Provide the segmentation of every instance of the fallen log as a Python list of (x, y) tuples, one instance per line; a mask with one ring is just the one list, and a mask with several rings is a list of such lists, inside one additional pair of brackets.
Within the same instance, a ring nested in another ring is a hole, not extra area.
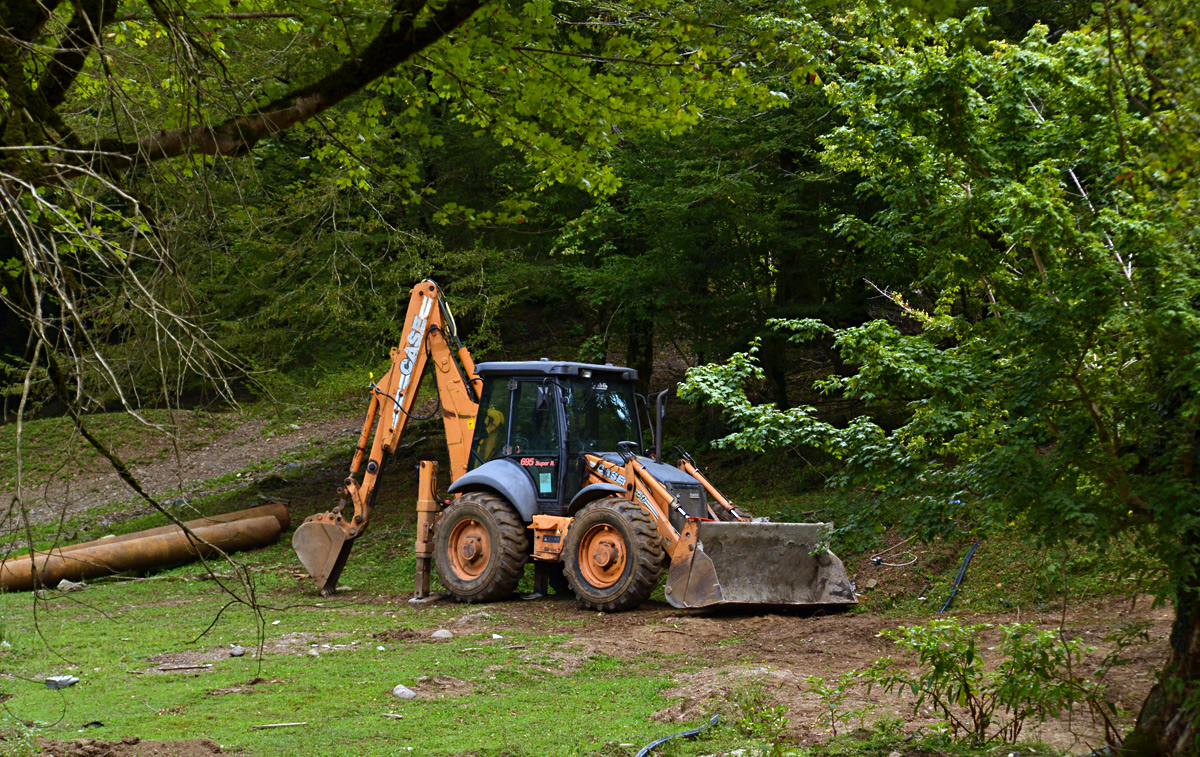
[(0, 562), (0, 587), (12, 591), (25, 591), (40, 587), (54, 587), (62, 580), (80, 581), (120, 572), (144, 570), (182, 564), (211, 555), (218, 549), (228, 553), (267, 546), (275, 541), (291, 521), (284, 505), (268, 505), (216, 516), (189, 521), (185, 523), (195, 536), (193, 541), (179, 526), (171, 525), (80, 544), (66, 546)]

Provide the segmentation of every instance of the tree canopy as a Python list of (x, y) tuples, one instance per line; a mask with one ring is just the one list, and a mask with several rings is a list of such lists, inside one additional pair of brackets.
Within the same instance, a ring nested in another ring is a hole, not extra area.
[[(805, 406), (786, 410), (750, 402), (742, 386), (762, 370), (753, 351), (691, 372), (683, 395), (716, 403), (738, 428), (724, 443), (752, 449), (798, 443), (823, 449), (845, 462), (841, 480), (863, 498), (863, 518), (897, 522), (930, 534), (966, 526), (983, 534), (1019, 525), (1040, 535), (1044, 544), (1083, 541), (1102, 553), (1129, 539), (1163, 562), (1167, 579), (1160, 588), (1177, 609), (1171, 662), (1127, 746), (1151, 753), (1184, 753), (1195, 744), (1196, 680), (1200, 630), (1200, 492), (1197, 477), (1200, 407), (1200, 273), (1195, 250), (1195, 141), (1190, 138), (1193, 85), (1175, 80), (1130, 40), (1130, 25), (1151, 24), (1149, 16), (1117, 15), (1051, 40), (1045, 27), (1035, 26), (1019, 43), (983, 42), (983, 11), (923, 27), (920, 44), (882, 48), (874, 41), (893, 32), (891, 21), (862, 17), (850, 20), (861, 50), (851, 73), (827, 89), (845, 122), (825, 135), (822, 161), (860, 176), (859, 190), (881, 198), (884, 206), (867, 220), (848, 214), (839, 223), (841, 234), (880, 254), (908, 253), (921, 261), (922, 277), (909, 285), (931, 303), (926, 309), (910, 303), (902, 287), (886, 291), (897, 316), (837, 330), (818, 320), (780, 320), (775, 325), (798, 342), (829, 334), (852, 373), (826, 378), (818, 388), (859, 398), (870, 408), (898, 402), (910, 409), (906, 423), (889, 434), (866, 413), (844, 426), (831, 425)], [(1170, 5), (1157, 7), (1154, 24), (1190, 23)]]

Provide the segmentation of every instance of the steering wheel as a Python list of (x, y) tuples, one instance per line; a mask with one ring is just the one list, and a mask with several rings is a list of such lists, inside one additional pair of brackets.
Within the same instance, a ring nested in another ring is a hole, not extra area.
[(513, 448), (514, 452), (520, 454), (522, 450), (529, 447), (528, 441), (522, 436), (516, 435), (515, 434), (510, 437), (510, 446)]

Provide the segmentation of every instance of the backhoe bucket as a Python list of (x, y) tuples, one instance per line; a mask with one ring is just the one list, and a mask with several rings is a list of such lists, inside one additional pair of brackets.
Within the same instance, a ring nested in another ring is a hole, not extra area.
[(722, 604), (779, 605), (825, 607), (853, 605), (857, 602), (852, 584), (840, 559), (820, 544), (827, 524), (723, 522), (692, 520), (684, 528), (679, 548), (673, 557), (665, 590), (667, 601), (676, 608), (696, 608)]
[(293, 535), (292, 546), (303, 565), (315, 582), (320, 593), (330, 597), (336, 589), (338, 580), (345, 565), (353, 544), (353, 539), (347, 537), (346, 531), (335, 523), (314, 518), (310, 518), (300, 525)]

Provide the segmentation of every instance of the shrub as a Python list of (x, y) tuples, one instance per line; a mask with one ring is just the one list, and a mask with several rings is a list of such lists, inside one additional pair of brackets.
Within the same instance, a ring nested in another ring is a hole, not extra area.
[(1041, 722), (1079, 704), (1087, 705), (1094, 714), (1116, 713), (1112, 704), (1104, 701), (1104, 674), (1120, 660), (1112, 654), (1091, 676), (1082, 674), (1084, 655), (1095, 650), (1079, 639), (1067, 639), (1057, 630), (1038, 630), (1028, 624), (1001, 625), (999, 646), (986, 649), (1000, 657), (998, 664), (988, 666), (981, 643), (981, 633), (994, 627), (990, 624), (964, 625), (953, 618), (933, 620), (924, 625), (898, 628), (879, 634), (918, 654), (918, 670), (914, 673), (899, 666), (889, 657), (881, 658), (863, 674), (873, 683), (888, 691), (909, 692), (915, 696), (914, 712), (928, 703), (945, 718), (954, 738), (966, 737), (975, 746), (998, 740), (1014, 743), (1029, 720)]

